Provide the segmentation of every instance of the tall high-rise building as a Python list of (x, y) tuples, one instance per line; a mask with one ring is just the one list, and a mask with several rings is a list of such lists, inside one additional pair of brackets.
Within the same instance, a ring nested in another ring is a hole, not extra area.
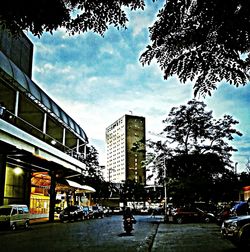
[(106, 128), (107, 163), (106, 169), (107, 173), (107, 180), (113, 183), (123, 183), (127, 180), (131, 180), (135, 182), (140, 184), (145, 185), (146, 177), (146, 173), (142, 163), (145, 159), (146, 154), (145, 143), (145, 118), (143, 117), (131, 115), (125, 115), (119, 119)]

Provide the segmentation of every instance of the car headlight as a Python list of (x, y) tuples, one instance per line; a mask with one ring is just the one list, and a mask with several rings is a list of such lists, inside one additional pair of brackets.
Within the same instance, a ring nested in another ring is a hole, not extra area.
[(234, 221), (228, 224), (228, 228), (230, 231), (234, 231), (237, 230), (238, 226), (237, 221)]

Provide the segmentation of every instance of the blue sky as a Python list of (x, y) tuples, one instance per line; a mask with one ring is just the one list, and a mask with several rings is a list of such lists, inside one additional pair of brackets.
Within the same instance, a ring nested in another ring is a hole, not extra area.
[[(105, 33), (104, 37), (90, 32), (85, 34), (70, 36), (60, 29), (52, 35), (46, 33), (39, 39), (27, 33), (34, 45), (33, 75), (32, 79), (63, 109), (85, 130), (91, 145), (95, 146), (99, 153), (100, 165), (105, 165), (106, 154), (105, 147), (105, 129), (116, 120), (126, 114), (132, 114), (146, 117), (146, 126), (147, 138), (154, 137), (147, 132), (160, 133), (163, 128), (162, 120), (166, 118), (172, 107), (186, 104), (188, 100), (193, 99), (193, 84), (181, 84), (175, 76), (167, 80), (163, 80), (163, 75), (157, 64), (143, 67), (139, 61), (139, 57), (149, 43), (149, 36), (148, 27), (152, 25), (158, 11), (164, 0), (153, 3), (149, 0), (144, 11), (129, 12), (128, 30), (118, 30), (112, 27)], [(238, 170), (243, 171), (250, 155), (250, 115), (249, 111), (250, 99), (250, 85), (239, 88), (222, 83), (212, 96), (202, 100), (207, 104), (207, 110), (212, 110), (214, 118), (220, 118), (225, 114), (231, 115), (240, 122), (237, 127), (244, 135), (240, 138), (236, 138), (233, 142), (234, 147), (239, 150), (233, 157), (233, 161), (238, 163)]]

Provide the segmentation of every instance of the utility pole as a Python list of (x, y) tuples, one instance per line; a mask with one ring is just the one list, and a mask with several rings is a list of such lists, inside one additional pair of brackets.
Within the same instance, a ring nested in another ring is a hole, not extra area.
[(250, 161), (248, 156), (248, 160), (246, 164), (246, 168), (248, 173), (250, 173)]
[(166, 163), (166, 157), (164, 157), (164, 202), (165, 200), (164, 209), (164, 213), (166, 218), (167, 210), (167, 183), (166, 178), (167, 180), (166, 175), (166, 168), (167, 170)]
[(235, 174), (237, 174), (237, 168), (238, 162), (236, 162), (235, 165)]

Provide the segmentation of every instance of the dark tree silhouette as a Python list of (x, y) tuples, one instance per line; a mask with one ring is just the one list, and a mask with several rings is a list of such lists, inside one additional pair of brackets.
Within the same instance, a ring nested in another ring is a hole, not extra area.
[[(238, 87), (249, 82), (250, 78), (249, 72), (250, 66), (250, 39), (249, 35), (250, 31), (250, 0), (166, 0), (164, 7), (160, 10), (153, 26), (149, 28), (151, 43), (140, 57), (141, 64), (150, 64), (154, 59), (158, 62), (166, 79), (173, 75), (177, 75), (181, 82), (185, 83), (189, 80), (194, 81), (194, 94), (204, 96), (211, 93), (217, 86), (223, 80)], [(118, 28), (125, 28), (128, 20), (126, 9), (134, 10), (143, 9), (146, 1), (142, 0), (52, 0), (45, 0), (37, 2), (32, 0), (10, 1), (2, 1), (0, 11), (0, 25), (8, 29), (14, 34), (21, 30), (28, 30), (36, 36), (40, 36), (45, 32), (52, 32), (63, 26), (70, 35), (92, 31), (103, 35), (110, 25)]]
[(144, 64), (150, 64), (155, 59), (159, 64), (164, 73), (164, 78), (167, 79), (173, 75), (177, 75), (182, 83), (189, 81), (187, 80), (195, 81), (194, 88), (194, 95), (199, 94), (203, 96), (207, 94), (211, 95), (211, 91), (217, 88), (217, 84), (223, 80), (238, 87), (240, 85), (245, 85), (250, 79), (249, 71), (250, 67), (250, 21), (249, 17), (250, 9), (250, 1), (246, 0), (167, 0), (163, 9), (159, 12), (157, 20), (150, 29), (151, 44), (141, 56), (140, 60)]
[[(243, 135), (233, 127), (239, 123), (230, 116), (226, 115), (221, 119), (214, 119), (211, 111), (205, 111), (206, 105), (202, 102), (195, 100), (191, 100), (185, 105), (172, 108), (168, 116), (163, 122), (165, 126), (161, 135), (165, 137), (165, 141), (151, 141), (148, 147), (152, 149), (155, 154), (156, 158), (152, 159), (152, 154), (150, 157), (158, 171), (159, 177), (159, 183), (163, 184), (165, 179), (168, 189), (168, 195), (173, 197), (180, 202), (188, 202), (202, 199), (208, 201), (213, 199), (217, 200), (222, 198), (223, 190), (219, 185), (224, 177), (227, 177), (227, 185), (238, 187), (235, 183), (237, 180), (235, 174), (232, 173), (233, 167), (231, 159), (232, 152), (238, 151), (228, 144), (233, 140), (235, 136)], [(232, 181), (231, 185), (228, 181)]]
[(28, 30), (36, 36), (41, 36), (44, 31), (52, 33), (60, 27), (64, 27), (68, 33), (72, 34), (93, 31), (102, 35), (107, 30), (109, 25), (125, 28), (125, 25), (128, 20), (123, 7), (127, 7), (133, 10), (144, 8), (144, 1), (140, 0), (118, 0), (120, 1), (112, 0), (69, 0), (43, 0), (38, 2), (30, 0), (15, 1), (11, 0), (1, 3), (0, 14), (0, 24), (9, 29), (14, 33), (18, 32), (20, 30)]

